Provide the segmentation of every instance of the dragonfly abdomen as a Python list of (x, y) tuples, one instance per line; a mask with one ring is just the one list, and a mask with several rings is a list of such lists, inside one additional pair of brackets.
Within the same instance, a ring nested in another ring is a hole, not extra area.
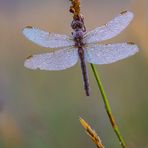
[(91, 95), (89, 93), (89, 83), (88, 79), (87, 70), (86, 64), (84, 56), (84, 52), (83, 48), (78, 48), (78, 52), (81, 64), (82, 76), (83, 76), (84, 86), (85, 92), (87, 96)]

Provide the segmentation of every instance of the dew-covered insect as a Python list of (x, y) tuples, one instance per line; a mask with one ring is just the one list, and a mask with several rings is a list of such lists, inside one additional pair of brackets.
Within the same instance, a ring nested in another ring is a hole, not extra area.
[(102, 41), (110, 39), (118, 35), (122, 31), (126, 28), (133, 18), (133, 13), (128, 11), (124, 11), (112, 20), (106, 24), (91, 31), (87, 33), (84, 24), (84, 19), (82, 15), (75, 17), (71, 24), (72, 30), (73, 28), (72, 36), (63, 35), (52, 33), (47, 32), (33, 27), (28, 26), (23, 29), (23, 33), (28, 39), (37, 44), (43, 47), (50, 48), (58, 48), (59, 50), (52, 52), (34, 55), (28, 57), (24, 63), (25, 67), (35, 70), (35, 69), (56, 71), (57, 70), (63, 70), (71, 67), (75, 65), (78, 61), (80, 59), (83, 77), (84, 82), (84, 86), (87, 96), (89, 96), (89, 85), (88, 78), (87, 74), (86, 61), (90, 63), (97, 64), (109, 64), (123, 59), (133, 55), (138, 51), (138, 47), (133, 43), (129, 42), (125, 43), (107, 44), (101, 45), (103, 44), (97, 44)]

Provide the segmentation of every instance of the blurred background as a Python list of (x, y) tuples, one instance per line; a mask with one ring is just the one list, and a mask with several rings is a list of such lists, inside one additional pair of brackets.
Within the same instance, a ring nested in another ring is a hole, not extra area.
[[(42, 48), (32, 43), (22, 36), (21, 32), (22, 28), (29, 25), (39, 27), (45, 30), (62, 34), (71, 34), (70, 23), (73, 17), (69, 12), (70, 1), (66, 0), (0, 0), (0, 148), (77, 148), (94, 148), (96, 147), (85, 133), (79, 122), (80, 116), (90, 123), (92, 127), (99, 135), (103, 143), (106, 148), (120, 148), (119, 142), (112, 129), (105, 111), (103, 102), (98, 89), (92, 72), (89, 63), (88, 67), (91, 91), (91, 97), (86, 97), (84, 92), (80, 66), (79, 64), (67, 70), (55, 72), (39, 71), (34, 71), (24, 68), (23, 64), (26, 57), (32, 54), (50, 51), (50, 49)], [(148, 0), (140, 0), (81, 0), (82, 11), (85, 17), (85, 23), (88, 31), (107, 22), (124, 10), (130, 10), (134, 12), (135, 18), (126, 30), (117, 37), (108, 41), (106, 43), (131, 41), (136, 43), (140, 49), (139, 53), (129, 58), (113, 64), (107, 65), (100, 65), (96, 66), (101, 76), (102, 82), (106, 91), (114, 115), (116, 119), (122, 134), (126, 141), (128, 148), (148, 148), (148, 88)]]

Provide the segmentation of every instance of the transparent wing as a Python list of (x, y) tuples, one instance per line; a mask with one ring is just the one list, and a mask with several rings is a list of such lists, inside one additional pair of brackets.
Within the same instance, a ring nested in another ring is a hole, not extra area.
[(24, 28), (23, 31), (23, 35), (30, 40), (35, 43), (43, 47), (52, 48), (60, 48), (68, 46), (73, 46), (75, 44), (73, 40), (70, 36), (57, 34), (51, 33), (41, 30), (40, 29), (28, 26), (29, 27)]
[(115, 44), (101, 45), (99, 45), (96, 44), (91, 46), (86, 47), (86, 50), (85, 55), (86, 59), (89, 63), (100, 64), (107, 64), (115, 62), (123, 59), (133, 55), (137, 52), (138, 52), (138, 48), (135, 44), (131, 43), (119, 43)]
[(103, 26), (97, 28), (87, 33), (84, 37), (84, 42), (86, 43), (90, 43), (97, 42), (109, 39), (115, 37), (117, 35), (126, 28), (133, 18), (133, 13), (128, 11), (125, 11), (121, 13), (116, 17), (108, 23)]
[(30, 69), (37, 70), (35, 69), (46, 70), (55, 70), (53, 71), (59, 70), (63, 70), (71, 67), (76, 64), (78, 60), (78, 56), (77, 49), (75, 48), (64, 48), (66, 49), (59, 50), (54, 52), (46, 53), (35, 55), (28, 57), (24, 64), (24, 66)]

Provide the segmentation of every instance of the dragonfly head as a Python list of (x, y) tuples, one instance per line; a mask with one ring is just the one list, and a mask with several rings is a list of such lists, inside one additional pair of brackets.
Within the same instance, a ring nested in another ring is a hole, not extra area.
[(82, 29), (83, 27), (83, 22), (79, 20), (73, 20), (71, 24), (72, 29), (77, 30), (78, 29)]

